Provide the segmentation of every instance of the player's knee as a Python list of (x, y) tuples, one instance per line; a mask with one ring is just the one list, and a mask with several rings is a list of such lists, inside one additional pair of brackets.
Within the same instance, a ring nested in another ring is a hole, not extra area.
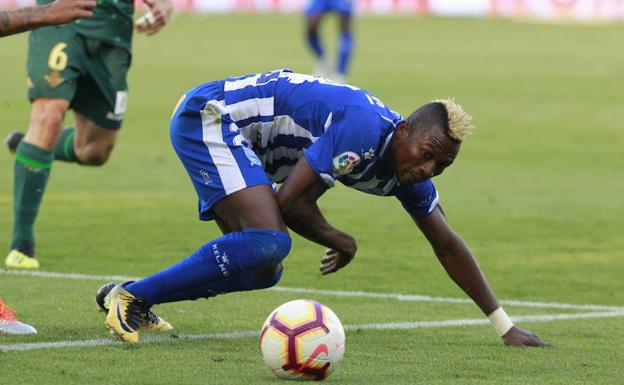
[(105, 164), (109, 159), (113, 149), (113, 145), (107, 144), (92, 144), (84, 147), (78, 147), (75, 149), (77, 158), (78, 158), (81, 164), (93, 166), (101, 166)]
[(246, 271), (255, 271), (277, 265), (288, 255), (291, 247), (291, 239), (289, 235), (281, 231), (277, 231), (253, 228), (243, 229), (249, 250), (254, 254), (253, 262), (247, 267)]
[(50, 149), (55, 145), (64, 122), (65, 118), (66, 108), (63, 103), (47, 102), (40, 101), (33, 106), (33, 111), (31, 115), (31, 120), (28, 132), (26, 137), (26, 141), (41, 147)]
[(248, 290), (253, 290), (264, 289), (272, 287), (276, 285), (280, 280), (283, 274), (283, 267), (280, 263), (280, 265), (274, 268), (271, 274), (265, 274), (259, 275), (252, 273), (246, 275), (243, 283), (244, 287)]

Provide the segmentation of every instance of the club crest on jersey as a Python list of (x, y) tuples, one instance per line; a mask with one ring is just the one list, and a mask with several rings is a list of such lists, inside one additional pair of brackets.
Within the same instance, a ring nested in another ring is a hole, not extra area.
[(360, 162), (360, 157), (356, 154), (352, 152), (348, 151), (336, 156), (333, 160), (333, 167), (334, 175), (338, 176), (350, 173)]

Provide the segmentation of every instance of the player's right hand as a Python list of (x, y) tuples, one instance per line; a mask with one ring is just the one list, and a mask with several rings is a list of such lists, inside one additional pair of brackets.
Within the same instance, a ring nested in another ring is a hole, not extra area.
[(135, 22), (136, 27), (138, 32), (143, 33), (149, 36), (155, 34), (161, 30), (168, 21), (173, 11), (173, 4), (171, 0), (144, 0), (144, 3), (149, 7), (149, 11)]
[(69, 23), (70, 22), (80, 18), (89, 18), (93, 16), (93, 10), (96, 6), (96, 0), (57, 0), (49, 5), (49, 7), (45, 13), (46, 19), (46, 24), (52, 25)]
[(350, 237), (346, 237), (344, 246), (342, 246), (339, 251), (337, 248), (327, 250), (326, 253), (321, 260), (320, 271), (322, 275), (326, 275), (335, 272), (350, 263), (353, 259), (357, 250), (357, 244), (354, 238)]

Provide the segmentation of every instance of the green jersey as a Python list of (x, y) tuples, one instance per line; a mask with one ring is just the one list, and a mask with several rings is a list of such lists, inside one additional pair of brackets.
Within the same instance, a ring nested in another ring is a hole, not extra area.
[[(133, 0), (97, 0), (97, 5), (93, 13), (93, 17), (89, 19), (81, 19), (65, 25), (77, 33), (90, 38), (99, 40), (112, 45), (124, 48), (129, 51), (131, 50), (131, 44), (133, 28), (133, 22), (134, 4)], [(54, 0), (37, 0), (37, 4), (41, 5), (50, 3)]]

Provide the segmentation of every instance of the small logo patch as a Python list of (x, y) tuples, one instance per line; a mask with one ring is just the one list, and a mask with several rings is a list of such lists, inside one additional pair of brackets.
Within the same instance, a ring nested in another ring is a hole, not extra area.
[(44, 75), (44, 80), (53, 88), (55, 88), (62, 84), (65, 80), (61, 75), (59, 71), (55, 70), (54, 70), (48, 75)]
[(375, 157), (375, 153), (376, 149), (372, 147), (367, 151), (365, 153), (363, 150), (363, 157), (365, 160), (369, 160), (374, 158)]
[(360, 157), (356, 154), (352, 152), (348, 151), (335, 157), (333, 160), (334, 175), (338, 176), (350, 173), (360, 162)]
[(128, 92), (126, 91), (117, 91), (116, 94), (116, 98), (115, 105), (113, 113), (116, 115), (120, 115), (123, 116), (126, 110), (127, 106)]
[(199, 173), (201, 174), (199, 175), (203, 178), (204, 182), (204, 185), (207, 185), (213, 181), (209, 175), (207, 171), (202, 169)]

